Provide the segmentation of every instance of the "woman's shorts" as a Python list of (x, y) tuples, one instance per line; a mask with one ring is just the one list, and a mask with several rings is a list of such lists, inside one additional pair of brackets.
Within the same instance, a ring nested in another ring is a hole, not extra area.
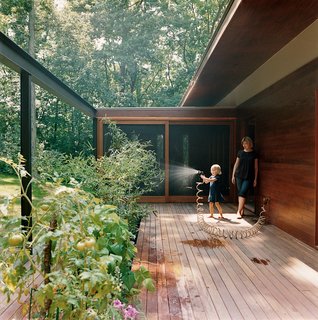
[(249, 180), (241, 179), (236, 177), (237, 191), (238, 189), (238, 196), (240, 196), (246, 198), (249, 191), (249, 190), (253, 188), (253, 181)]

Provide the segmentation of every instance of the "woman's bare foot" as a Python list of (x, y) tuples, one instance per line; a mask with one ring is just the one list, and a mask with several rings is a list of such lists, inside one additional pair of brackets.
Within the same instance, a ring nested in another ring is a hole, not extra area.
[(241, 210), (237, 212), (237, 219), (242, 219), (244, 215), (244, 209), (241, 209)]

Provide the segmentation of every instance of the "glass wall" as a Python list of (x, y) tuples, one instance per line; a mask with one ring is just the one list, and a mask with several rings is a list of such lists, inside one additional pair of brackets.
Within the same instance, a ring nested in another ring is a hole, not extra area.
[[(200, 181), (198, 171), (203, 171), (206, 176), (210, 176), (210, 168), (212, 164), (219, 164), (222, 169), (222, 180), (224, 187), (224, 192), (227, 196), (229, 188), (229, 170), (230, 130), (229, 126), (223, 125), (170, 125), (170, 134), (169, 149), (170, 157), (169, 180), (169, 195), (195, 195), (196, 191), (196, 181)], [(207, 194), (209, 185), (205, 185), (203, 193)]]
[[(203, 171), (206, 176), (210, 176), (210, 169), (211, 165), (216, 163), (220, 165), (222, 169), (222, 177), (223, 191), (224, 195), (228, 195), (230, 182), (229, 176), (230, 170), (230, 125), (186, 124), (169, 124), (169, 196), (194, 196), (196, 193), (196, 182), (201, 181), (198, 171)], [(116, 124), (131, 138), (137, 138), (142, 141), (151, 141), (150, 149), (155, 151), (158, 163), (161, 169), (165, 170), (165, 124)], [(163, 181), (154, 192), (145, 195), (160, 196), (165, 196), (165, 184)], [(106, 137), (107, 126), (105, 126), (104, 137), (104, 150), (108, 150), (109, 144)], [(208, 195), (208, 185), (204, 185), (204, 195)]]
[[(165, 160), (164, 153), (165, 144), (164, 143), (164, 125), (148, 124), (116, 124), (130, 139), (137, 138), (141, 141), (149, 141), (150, 145), (149, 148), (154, 151), (155, 151), (158, 163), (161, 169), (164, 171)], [(144, 195), (150, 196), (148, 195), (162, 196), (165, 194), (164, 187), (164, 181), (163, 183), (158, 184), (158, 188), (152, 192)], [(109, 142), (106, 137), (107, 127), (105, 125), (104, 138), (104, 150), (107, 150), (109, 147)]]

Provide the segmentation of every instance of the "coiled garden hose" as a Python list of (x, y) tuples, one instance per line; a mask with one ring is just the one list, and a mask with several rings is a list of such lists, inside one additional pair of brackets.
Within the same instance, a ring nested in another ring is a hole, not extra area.
[(221, 238), (240, 239), (248, 238), (256, 235), (264, 223), (265, 225), (266, 218), (263, 214), (266, 212), (265, 208), (265, 204), (260, 208), (262, 209), (259, 215), (259, 217), (256, 223), (250, 227), (246, 229), (238, 230), (240, 229), (229, 229), (216, 226), (218, 225), (208, 223), (204, 220), (203, 209), (203, 202), (202, 204), (203, 197), (199, 194), (203, 191), (200, 187), (204, 182), (197, 182), (196, 185), (197, 192), (196, 193), (197, 220), (199, 226), (203, 231), (207, 233), (213, 237)]

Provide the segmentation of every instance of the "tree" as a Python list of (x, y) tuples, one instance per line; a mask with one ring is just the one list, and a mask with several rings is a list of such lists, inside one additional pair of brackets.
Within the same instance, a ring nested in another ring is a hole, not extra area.
[[(169, 0), (67, 0), (64, 7), (58, 9), (54, 4), (54, 0), (36, 0), (34, 27), (34, 55), (42, 64), (95, 107), (129, 107), (176, 106), (179, 102), (201, 60), (202, 55), (225, 10), (229, 0), (187, 0), (183, 1)], [(36, 105), (38, 125), (37, 132), (39, 143), (43, 143), (49, 148), (56, 148), (63, 152), (81, 152), (92, 139), (92, 123), (84, 116), (41, 89), (36, 88)], [(0, 5), (0, 28), (23, 48), (28, 48), (29, 33), (27, 26), (32, 19), (28, 19), (31, 8), (30, 1), (3, 0)]]
[[(1, 90), (0, 99), (0, 146), (1, 154), (6, 157), (13, 159), (17, 159), (17, 156), (20, 149), (19, 140), (20, 135), (19, 120), (19, 110), (20, 108), (18, 91), (19, 93), (19, 79), (16, 73), (7, 68), (3, 66), (0, 66), (0, 86)], [(4, 165), (0, 166), (1, 170), (5, 169)]]

